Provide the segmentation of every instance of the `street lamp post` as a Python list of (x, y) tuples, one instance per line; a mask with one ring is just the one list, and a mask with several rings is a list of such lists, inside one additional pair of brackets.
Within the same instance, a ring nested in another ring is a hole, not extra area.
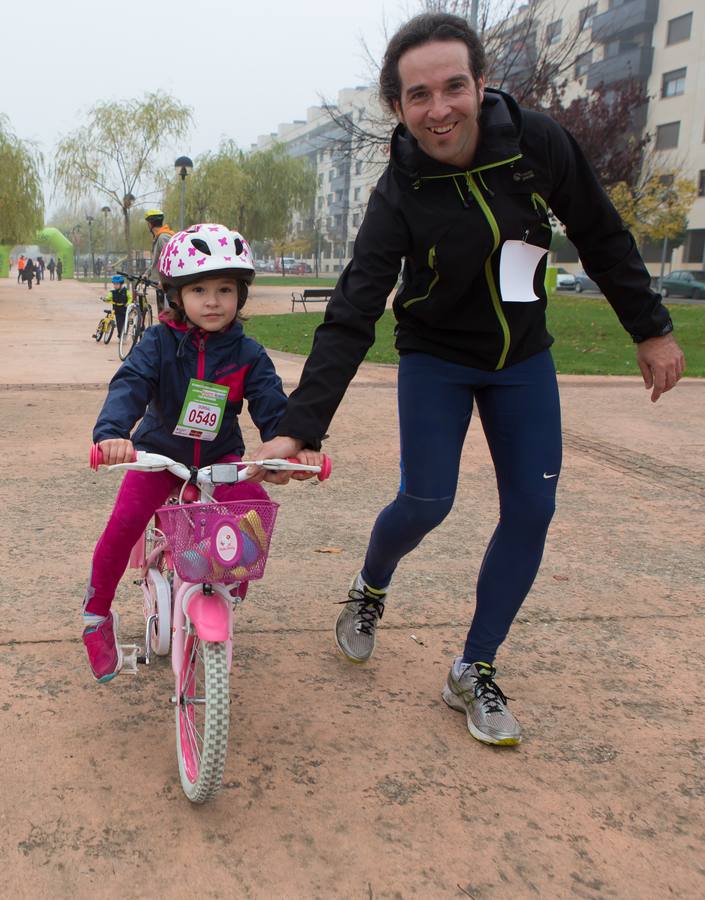
[(71, 240), (74, 245), (74, 277), (77, 279), (80, 267), (80, 260), (79, 256), (80, 244), (81, 224), (77, 222), (70, 231)]
[(108, 249), (107, 228), (108, 216), (112, 209), (107, 205), (101, 208), (104, 218), (104, 257), (103, 261), (104, 277), (104, 289), (107, 289), (107, 279), (108, 257)]
[(181, 180), (180, 196), (179, 215), (179, 231), (183, 230), (184, 226), (185, 202), (185, 182), (186, 178), (191, 172), (193, 168), (193, 162), (188, 156), (181, 156), (175, 160), (174, 164), (176, 172)]
[(92, 224), (94, 220), (94, 217), (90, 215), (86, 215), (86, 220), (88, 224), (89, 244), (89, 255), (91, 259), (91, 276), (94, 277), (95, 275), (95, 258), (93, 249), (92, 232)]

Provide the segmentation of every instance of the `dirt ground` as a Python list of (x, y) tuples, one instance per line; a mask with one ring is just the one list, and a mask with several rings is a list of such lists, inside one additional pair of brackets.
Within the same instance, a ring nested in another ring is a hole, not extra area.
[[(702, 713), (705, 493), (705, 381), (686, 380), (654, 406), (636, 379), (561, 377), (566, 446), (558, 509), (538, 580), (499, 656), (500, 681), (526, 731), (520, 748), (490, 749), (471, 739), (462, 716), (446, 708), (439, 696), (450, 660), (461, 647), (471, 611), (474, 580), (497, 513), (492, 469), (478, 422), (470, 430), (455, 509), (446, 522), (399, 568), (374, 657), (367, 666), (349, 666), (333, 647), (332, 623), (361, 560), (375, 515), (394, 493), (398, 479), (395, 368), (363, 366), (335, 419), (327, 446), (336, 467), (331, 481), (272, 488), (281, 508), (268, 569), (238, 612), (232, 685), (232, 726), (224, 789), (212, 804), (193, 808), (181, 794), (174, 749), (171, 672), (166, 661), (100, 687), (90, 677), (80, 641), (79, 611), (92, 549), (112, 504), (117, 478), (86, 466), (91, 428), (118, 360), (116, 345), (96, 345), (90, 337), (101, 311), (97, 286), (48, 281), (30, 293), (11, 279), (0, 281), (3, 524), (0, 617), (0, 861), (4, 896), (26, 898), (400, 898), (697, 898), (705, 897), (705, 726)], [(128, 573), (117, 596), (125, 642), (142, 636), (140, 597)], [(286, 288), (254, 288), (250, 312), (289, 311)], [(297, 383), (301, 360), (274, 354), (288, 389)], [(251, 446), (257, 437), (246, 420)]]

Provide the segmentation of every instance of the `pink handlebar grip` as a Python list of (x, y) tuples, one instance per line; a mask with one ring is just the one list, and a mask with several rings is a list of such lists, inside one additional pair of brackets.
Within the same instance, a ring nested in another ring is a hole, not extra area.
[[(332, 463), (330, 458), (327, 455), (323, 454), (323, 459), (321, 465), (321, 471), (317, 475), (318, 481), (324, 481), (330, 477), (332, 470)], [(295, 457), (291, 457), (286, 460), (292, 463), (297, 463), (300, 461)]]
[[(92, 470), (97, 471), (98, 467), (104, 463), (102, 450), (98, 444), (92, 444), (91, 447), (89, 457), (89, 464)], [(132, 462), (136, 461), (137, 457), (134, 452)]]

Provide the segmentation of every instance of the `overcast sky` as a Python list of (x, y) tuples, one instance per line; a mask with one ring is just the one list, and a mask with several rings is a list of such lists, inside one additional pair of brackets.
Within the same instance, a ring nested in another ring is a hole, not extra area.
[(334, 101), (340, 89), (370, 82), (361, 39), (379, 56), (384, 46), (384, 23), (392, 29), (420, 8), (416, 0), (177, 0), (35, 0), (26, 6), (18, 0), (3, 3), (0, 55), (0, 110), (9, 117), (14, 132), (21, 138), (36, 141), (50, 162), (56, 141), (82, 123), (85, 111), (95, 102), (139, 97), (146, 91), (163, 89), (193, 108), (195, 124), (190, 136), (175, 152), (193, 157), (216, 146), (223, 135), (247, 150), (260, 134), (276, 131), (278, 123), (306, 117), (307, 107), (321, 103), (321, 96)]

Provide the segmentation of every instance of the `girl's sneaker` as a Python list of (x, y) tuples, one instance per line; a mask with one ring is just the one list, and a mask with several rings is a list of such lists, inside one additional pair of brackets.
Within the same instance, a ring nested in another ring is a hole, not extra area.
[(111, 612), (103, 621), (96, 625), (90, 625), (84, 629), (82, 637), (93, 675), (99, 683), (104, 683), (113, 679), (118, 673), (123, 665), (122, 652), (118, 643), (119, 618), (117, 613)]

